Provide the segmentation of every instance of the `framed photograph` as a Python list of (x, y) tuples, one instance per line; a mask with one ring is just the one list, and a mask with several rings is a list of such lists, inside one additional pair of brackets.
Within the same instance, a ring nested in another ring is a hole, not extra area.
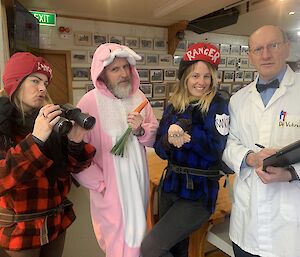
[(98, 46), (102, 44), (107, 43), (107, 35), (99, 34), (95, 34), (97, 33), (93, 34), (93, 45)]
[(226, 67), (231, 68), (236, 68), (236, 62), (238, 60), (234, 57), (227, 57)]
[(172, 55), (166, 54), (159, 54), (159, 65), (168, 66), (172, 65), (173, 57)]
[(89, 83), (87, 84), (86, 85), (86, 92), (87, 92), (95, 88), (93, 84), (94, 83)]
[(231, 84), (221, 83), (220, 86), (220, 90), (223, 90), (229, 93), (230, 95), (231, 93)]
[(222, 81), (227, 82), (232, 82), (234, 81), (235, 73), (234, 71), (224, 71), (224, 80)]
[(158, 65), (158, 54), (146, 54), (146, 64), (149, 65)]
[(220, 63), (218, 67), (226, 67), (227, 59), (226, 57), (221, 57), (220, 59)]
[(167, 44), (166, 40), (162, 39), (154, 39), (154, 50), (167, 50)]
[(176, 69), (165, 69), (164, 72), (164, 80), (167, 81), (175, 81), (176, 79)]
[(249, 68), (249, 62), (248, 58), (240, 58), (239, 62), (240, 66), (240, 68)]
[(125, 37), (125, 45), (132, 49), (136, 49), (139, 48), (139, 38), (137, 37)]
[(147, 69), (137, 69), (138, 75), (139, 73), (140, 81), (143, 82), (149, 82), (149, 70)]
[(233, 84), (231, 88), (231, 94), (234, 94), (235, 93), (243, 87), (243, 85), (241, 84)]
[(173, 58), (173, 65), (175, 66), (179, 66), (180, 63), (183, 57), (184, 56), (174, 55)]
[[(161, 69), (151, 69), (150, 72), (150, 82), (163, 82), (163, 70)], [(154, 93), (154, 89), (153, 87), (153, 91)]]
[(73, 51), (71, 51), (71, 55), (72, 63), (87, 63), (88, 61), (88, 53), (87, 51), (75, 50)]
[(249, 50), (249, 47), (247, 45), (243, 45), (242, 47), (241, 45), (241, 55), (247, 55)]
[(92, 33), (86, 32), (75, 32), (74, 35), (74, 44), (80, 46), (91, 46), (92, 44)]
[(167, 87), (168, 93), (167, 93), (170, 98), (174, 92), (177, 85), (177, 82), (172, 82), (174, 83), (167, 83)]
[(122, 44), (124, 43), (123, 36), (115, 35), (110, 35), (109, 38), (109, 42), (111, 43)]
[(218, 70), (217, 73), (217, 82), (219, 83), (223, 81), (223, 71), (222, 70)]
[(151, 98), (152, 96), (152, 84), (140, 84), (140, 90), (144, 93), (147, 98)]
[(230, 52), (231, 55), (236, 55), (234, 56), (239, 55), (240, 55), (240, 45), (231, 45)]
[(241, 70), (235, 72), (235, 81), (238, 82), (242, 82), (244, 79), (244, 71), (239, 71)]
[(253, 72), (251, 71), (245, 71), (244, 74), (244, 81), (251, 82), (253, 81)]
[(93, 58), (94, 52), (95, 51), (88, 51), (88, 62), (91, 63)]
[(140, 57), (141, 55), (141, 60), (138, 60), (136, 61), (137, 65), (145, 65), (146, 63), (146, 54), (144, 53), (137, 53)]
[(259, 75), (257, 71), (254, 71), (253, 76), (253, 80), (256, 79), (257, 76)]
[(187, 47), (187, 41), (185, 40), (180, 40), (177, 45), (176, 50), (179, 51), (186, 51)]
[(159, 120), (161, 119), (163, 114), (165, 103), (165, 101), (163, 100), (153, 100), (149, 101), (153, 110), (155, 117)]
[(153, 48), (153, 39), (149, 38), (140, 38), (140, 47), (141, 49), (152, 50)]
[(89, 80), (90, 74), (90, 68), (77, 67), (75, 68), (76, 67), (72, 68), (73, 81), (74, 80)]
[(76, 106), (81, 98), (83, 97), (86, 92), (86, 88), (73, 88), (73, 105), (75, 105)]
[(166, 84), (162, 83), (155, 84), (154, 82), (153, 87), (153, 98), (165, 98), (166, 96), (166, 92), (167, 90), (166, 91), (166, 87), (167, 89)]
[(230, 45), (228, 44), (220, 44), (220, 51), (221, 55), (229, 55), (230, 53)]

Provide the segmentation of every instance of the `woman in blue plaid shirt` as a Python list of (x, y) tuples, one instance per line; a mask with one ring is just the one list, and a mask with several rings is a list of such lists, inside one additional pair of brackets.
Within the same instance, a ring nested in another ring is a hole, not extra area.
[(160, 158), (168, 160), (168, 166), (160, 184), (159, 205), (159, 221), (143, 240), (141, 250), (143, 257), (188, 257), (188, 239), (189, 235), (207, 221), (214, 210), (218, 192), (218, 184), (219, 172), (216, 167), (220, 166), (222, 153), (225, 147), (229, 125), (229, 117), (227, 101), (223, 99), (217, 91), (216, 69), (220, 61), (220, 52), (214, 45), (206, 43), (199, 43), (191, 46), (185, 54), (180, 64), (178, 75), (180, 82), (170, 100), (170, 104), (165, 109), (158, 131), (154, 148)]

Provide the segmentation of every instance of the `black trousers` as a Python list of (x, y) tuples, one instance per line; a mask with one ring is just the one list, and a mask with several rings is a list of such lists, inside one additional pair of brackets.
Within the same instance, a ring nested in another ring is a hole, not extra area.
[(186, 200), (179, 197), (176, 194), (161, 192), (159, 204), (159, 216), (160, 218), (151, 231), (147, 234), (142, 243), (141, 248), (141, 253), (143, 257), (188, 257), (188, 245), (189, 243), (188, 238), (191, 233), (201, 227), (210, 217), (210, 213), (203, 203), (202, 198), (196, 201)]
[(232, 242), (234, 254), (235, 254), (235, 257), (261, 257), (257, 255), (253, 255), (241, 249), (239, 246)]

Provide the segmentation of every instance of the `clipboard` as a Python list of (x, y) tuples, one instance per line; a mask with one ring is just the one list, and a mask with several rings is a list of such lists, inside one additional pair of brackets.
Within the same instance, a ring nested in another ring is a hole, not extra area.
[(267, 166), (282, 167), (287, 167), (290, 165), (300, 162), (300, 140), (297, 141), (286, 146), (280, 149), (276, 154), (272, 155), (267, 158), (263, 160), (263, 170), (265, 171)]

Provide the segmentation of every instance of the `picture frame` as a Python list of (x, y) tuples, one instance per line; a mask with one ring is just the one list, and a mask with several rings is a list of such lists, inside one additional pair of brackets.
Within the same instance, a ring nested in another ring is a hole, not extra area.
[(86, 85), (86, 92), (88, 92), (94, 89), (95, 88), (93, 83), (89, 83), (87, 84)]
[(244, 81), (251, 82), (253, 81), (253, 74), (254, 76), (253, 71), (245, 71), (244, 74)]
[(158, 65), (159, 61), (158, 56), (158, 54), (153, 54), (147, 53), (146, 56), (146, 64), (149, 65)]
[(174, 55), (173, 58), (173, 65), (178, 67), (183, 57), (183, 56), (178, 55)]
[(226, 67), (227, 59), (226, 57), (220, 57), (220, 63), (218, 67), (220, 68), (225, 67)]
[(237, 60), (236, 57), (227, 57), (226, 62), (226, 67), (229, 68), (236, 68), (236, 64)]
[(240, 58), (239, 61), (239, 65), (241, 69), (244, 68), (249, 68), (249, 59), (247, 58)]
[(244, 71), (239, 70), (235, 72), (235, 81), (238, 82), (242, 82), (244, 79)]
[(256, 79), (259, 74), (258, 71), (254, 71), (253, 74), (253, 80)]
[(138, 65), (145, 65), (146, 63), (146, 54), (144, 53), (137, 53), (141, 58), (141, 60), (137, 60), (136, 63)]
[(140, 47), (139, 44), (140, 42), (138, 37), (125, 37), (125, 45), (128, 47), (132, 49), (136, 49)]
[(77, 50), (72, 50), (71, 53), (71, 59), (72, 63), (87, 63), (88, 61), (88, 53), (87, 51)]
[(220, 51), (221, 55), (229, 55), (230, 53), (230, 45), (228, 44), (220, 44)]
[(164, 72), (164, 80), (167, 81), (175, 81), (177, 77), (176, 76), (176, 69), (171, 69), (172, 68), (168, 69), (165, 69)]
[(154, 83), (153, 86), (153, 98), (165, 98), (166, 96), (166, 92), (167, 92), (166, 88), (166, 84), (162, 83)]
[(124, 40), (123, 36), (117, 35), (109, 35), (109, 42), (111, 43), (122, 44), (120, 45), (124, 44)]
[(167, 44), (166, 40), (162, 39), (154, 39), (154, 44), (153, 42), (154, 46), (154, 50), (167, 50)]
[(81, 46), (91, 46), (92, 44), (92, 33), (86, 32), (74, 32), (74, 45)]
[(229, 93), (230, 95), (231, 93), (231, 84), (223, 83), (221, 83), (219, 87), (221, 91), (222, 90), (223, 90)]
[(73, 80), (89, 80), (90, 78), (90, 68), (84, 67), (74, 67), (73, 66), (72, 71)]
[(245, 56), (248, 55), (249, 49), (248, 45), (242, 45), (241, 48), (241, 55)]
[(85, 95), (86, 91), (86, 88), (84, 87), (80, 88), (73, 88), (73, 105), (76, 106), (81, 98)]
[(93, 36), (93, 45), (98, 46), (100, 45), (108, 42), (107, 37), (108, 39), (108, 36), (103, 34), (94, 33)]
[(230, 50), (230, 55), (235, 55), (236, 56), (240, 55), (240, 47), (241, 49), (240, 45), (231, 45)]
[(96, 51), (88, 51), (88, 62), (91, 63), (93, 58), (94, 52)]
[(174, 92), (176, 87), (178, 83), (176, 82), (172, 82), (174, 83), (167, 83), (167, 94), (170, 98)]
[(233, 84), (231, 87), (231, 94), (233, 94), (240, 90), (242, 87), (243, 89), (243, 85), (241, 84)]
[(217, 70), (217, 82), (219, 83), (223, 81), (223, 71), (221, 70)]
[(140, 84), (140, 89), (144, 94), (147, 98), (152, 98), (153, 87), (154, 86), (150, 83), (146, 84)]
[(159, 54), (159, 65), (168, 66), (172, 65), (173, 57), (172, 55), (168, 54)]
[(187, 47), (187, 41), (185, 40), (180, 40), (177, 45), (176, 50), (177, 51), (186, 51)]
[(226, 82), (233, 82), (234, 80), (235, 75), (235, 71), (224, 71), (224, 77), (223, 81)]
[(157, 119), (160, 120), (162, 117), (165, 105), (165, 101), (163, 100), (153, 100), (149, 101), (149, 102), (152, 108), (154, 114)]
[[(150, 82), (163, 82), (163, 70), (161, 69), (151, 69), (150, 72), (149, 76), (150, 78)], [(154, 87), (153, 90), (154, 92)]]
[(140, 38), (140, 49), (151, 50), (153, 50), (153, 39), (151, 38)]
[(139, 75), (140, 81), (143, 82), (149, 82), (149, 70), (147, 69), (137, 69), (137, 71)]

